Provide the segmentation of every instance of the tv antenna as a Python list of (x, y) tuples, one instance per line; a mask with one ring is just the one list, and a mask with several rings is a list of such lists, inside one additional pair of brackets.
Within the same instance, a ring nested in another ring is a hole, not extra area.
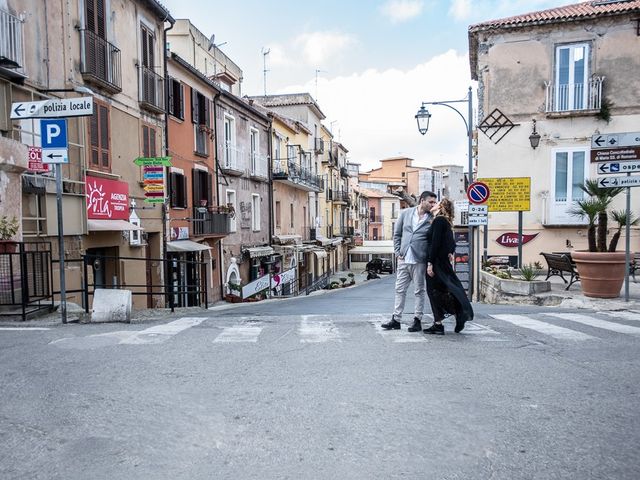
[(267, 70), (266, 65), (266, 58), (269, 53), (270, 53), (270, 49), (268, 48), (262, 48), (263, 62), (263, 74), (264, 94), (265, 98), (267, 95), (267, 72), (270, 70)]
[(318, 69), (316, 69), (315, 72), (315, 97), (316, 103), (318, 100), (318, 74), (321, 73), (326, 73), (328, 72)]

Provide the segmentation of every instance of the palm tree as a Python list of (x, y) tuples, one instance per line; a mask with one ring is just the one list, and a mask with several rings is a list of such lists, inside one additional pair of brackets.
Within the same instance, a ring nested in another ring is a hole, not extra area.
[(596, 240), (596, 219), (602, 208), (602, 204), (598, 199), (592, 198), (582, 200), (578, 200), (575, 207), (570, 210), (571, 215), (583, 217), (586, 216), (588, 221), (588, 226), (587, 235), (589, 251), (593, 252), (597, 251)]
[(621, 235), (621, 229), (628, 224), (631, 226), (636, 225), (640, 222), (640, 218), (635, 217), (634, 213), (621, 210), (613, 210), (611, 214), (612, 219), (618, 223), (618, 227), (611, 240), (609, 247), (609, 252), (614, 252), (617, 248), (617, 244)]
[[(591, 208), (599, 207), (597, 214), (597, 227), (595, 245), (593, 245), (589, 241), (589, 251), (596, 252), (607, 252), (607, 246), (606, 241), (608, 226), (608, 209), (614, 197), (623, 192), (624, 188), (619, 187), (611, 188), (602, 188), (598, 186), (598, 180), (592, 179), (587, 179), (579, 188), (593, 199), (594, 203), (590, 202), (586, 204)], [(573, 210), (580, 210), (580, 200), (577, 207)], [(585, 210), (582, 215), (590, 216)], [(588, 201), (584, 199), (582, 202)]]

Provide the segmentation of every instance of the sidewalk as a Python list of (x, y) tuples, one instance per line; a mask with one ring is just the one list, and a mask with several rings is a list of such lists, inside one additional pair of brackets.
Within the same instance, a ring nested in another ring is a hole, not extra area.
[[(559, 276), (554, 276), (548, 279), (551, 284), (551, 292), (536, 295), (545, 301), (558, 303), (544, 303), (547, 304), (554, 304), (563, 308), (593, 309), (598, 310), (640, 310), (640, 281), (634, 282), (632, 276), (629, 280), (629, 302), (625, 302), (625, 287), (623, 283), (619, 298), (610, 299), (601, 299), (588, 297), (583, 294), (579, 281), (573, 284), (569, 290), (565, 290), (566, 285)], [(544, 280), (544, 276), (540, 278)]]

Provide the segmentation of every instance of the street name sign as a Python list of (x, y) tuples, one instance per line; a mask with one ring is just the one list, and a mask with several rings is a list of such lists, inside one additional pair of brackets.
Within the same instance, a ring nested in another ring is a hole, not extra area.
[(143, 188), (145, 192), (145, 197), (144, 201), (148, 203), (162, 203), (165, 199), (165, 188), (164, 173), (165, 167), (171, 166), (171, 157), (138, 157), (133, 163), (142, 167), (143, 173)]
[(601, 188), (628, 187), (633, 187), (640, 186), (640, 175), (636, 176), (628, 176), (606, 177), (598, 177), (598, 186)]
[(636, 147), (625, 147), (600, 150), (591, 150), (591, 162), (604, 162), (627, 161), (636, 161), (640, 160), (640, 146)]
[(13, 102), (11, 108), (11, 119), (42, 118), (77, 117), (78, 116), (91, 116), (93, 113), (93, 97), (79, 97), (81, 98), (63, 99), (55, 99), (33, 102)]
[(501, 177), (499, 178), (480, 178), (479, 181), (488, 185), (491, 191), (491, 195), (486, 203), (490, 212), (505, 212), (526, 211), (530, 211), (531, 183), (531, 177)]
[(623, 173), (640, 172), (640, 162), (630, 162), (609, 162), (599, 163), (597, 167), (597, 174), (614, 174)]
[(484, 215), (480, 216), (469, 216), (468, 219), (468, 225), (473, 226), (489, 225), (488, 224), (488, 216)]
[(134, 164), (140, 166), (172, 166), (171, 161), (171, 157), (140, 157), (134, 160)]
[(640, 146), (640, 132), (631, 132), (627, 133), (599, 134), (592, 135), (591, 149), (601, 149), (625, 147), (629, 147)]

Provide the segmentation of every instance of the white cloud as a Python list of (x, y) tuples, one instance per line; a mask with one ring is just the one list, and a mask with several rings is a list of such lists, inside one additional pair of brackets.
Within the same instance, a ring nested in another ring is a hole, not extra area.
[[(407, 71), (392, 69), (381, 71), (371, 69), (345, 77), (329, 78), (319, 78), (318, 83), (319, 105), (328, 118), (324, 122), (328, 127), (331, 121), (338, 121), (333, 127), (334, 134), (349, 150), (349, 160), (360, 163), (362, 171), (377, 167), (380, 159), (398, 155), (405, 155), (416, 160), (414, 165), (427, 166), (448, 163), (467, 165), (467, 139), (464, 125), (460, 117), (448, 108), (435, 106), (429, 109), (432, 115), (429, 131), (425, 136), (419, 135), (414, 117), (422, 101), (439, 101), (465, 98), (470, 81), (467, 55), (451, 50)], [(291, 85), (279, 93), (307, 91), (315, 93), (315, 79), (310, 79), (305, 85)], [(456, 105), (466, 118), (466, 103)]]
[(425, 3), (421, 0), (389, 0), (379, 8), (383, 15), (388, 16), (392, 23), (401, 23), (413, 19), (421, 14)]
[(270, 51), (267, 58), (268, 65), (279, 66), (286, 66), (292, 64), (291, 60), (283, 46), (278, 44), (272, 44), (264, 47)]
[(457, 20), (464, 20), (468, 19), (471, 15), (472, 9), (472, 4), (471, 0), (452, 0), (451, 5), (449, 10), (449, 14)]
[(355, 44), (357, 39), (352, 35), (338, 32), (324, 31), (305, 33), (298, 36), (294, 41), (294, 45), (301, 49), (304, 60), (310, 65), (318, 66), (324, 64), (331, 58), (339, 54), (343, 50)]

